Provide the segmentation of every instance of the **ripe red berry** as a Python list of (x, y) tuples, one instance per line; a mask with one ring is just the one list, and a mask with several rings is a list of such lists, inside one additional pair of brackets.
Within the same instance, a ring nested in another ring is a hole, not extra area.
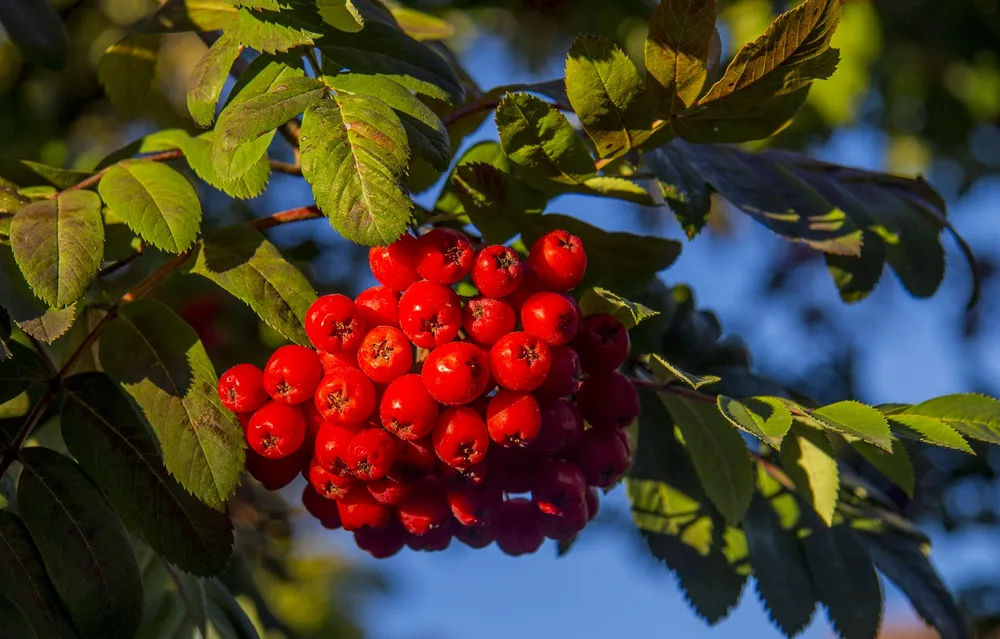
[(538, 396), (555, 397), (569, 397), (577, 392), (583, 378), (579, 356), (575, 350), (567, 346), (555, 346), (550, 348), (552, 361), (549, 372), (542, 384), (534, 391)]
[(539, 292), (527, 299), (520, 309), (520, 317), (524, 331), (540, 338), (552, 346), (560, 346), (568, 343), (576, 335), (579, 325), (580, 317), (576, 302), (566, 294), (550, 292)]
[(355, 542), (358, 547), (377, 559), (382, 559), (390, 557), (396, 554), (405, 546), (406, 534), (398, 522), (390, 522), (387, 526), (378, 530), (366, 527), (354, 531)]
[(374, 385), (360, 370), (343, 367), (334, 370), (323, 378), (315, 392), (315, 405), (325, 420), (335, 424), (347, 425), (364, 423), (376, 408), (376, 391)]
[(621, 366), (627, 358), (629, 349), (629, 336), (627, 331), (619, 320), (608, 314), (594, 314), (583, 318), (573, 344), (579, 355), (583, 370), (589, 374), (614, 370)]
[(452, 341), (461, 329), (462, 315), (461, 301), (455, 291), (446, 286), (426, 281), (413, 283), (402, 295), (399, 302), (399, 312), (400, 328), (415, 345), (425, 348), (433, 348)]
[(341, 523), (338, 509), (335, 502), (322, 496), (315, 490), (311, 484), (307, 484), (304, 489), (301, 501), (307, 512), (319, 521), (324, 528), (331, 529), (336, 529), (341, 527)]
[(318, 352), (325, 376), (340, 367), (354, 368), (358, 368), (357, 355), (357, 351), (335, 352), (332, 353), (320, 350)]
[(461, 490), (478, 488), (485, 485), (490, 474), (490, 458), (488, 457), (478, 464), (462, 469), (456, 468), (438, 460), (435, 469), (435, 476), (440, 484), (448, 490)]
[(348, 465), (355, 476), (364, 481), (376, 480), (385, 477), (395, 462), (396, 454), (396, 443), (390, 434), (380, 428), (367, 428), (358, 432), (349, 444), (347, 456)]
[(489, 353), (490, 371), (497, 382), (507, 390), (518, 391), (532, 391), (543, 383), (551, 368), (551, 352), (549, 346), (536, 336), (523, 332), (513, 332), (503, 337), (494, 344)]
[(528, 493), (531, 489), (533, 473), (543, 459), (526, 448), (506, 448), (498, 446), (491, 446), (487, 459), (490, 465), (490, 475), (489, 482), (494, 483), (507, 493), (511, 494)]
[[(580, 239), (563, 230), (555, 230), (544, 235), (533, 244), (529, 253), (529, 260), (541, 281), (552, 290), (568, 291), (574, 288), (582, 281), (587, 265), (587, 257)], [(621, 259), (630, 259), (625, 254)]]
[(541, 428), (541, 415), (538, 401), (532, 394), (501, 390), (492, 398), (487, 411), (487, 426), (491, 439), (502, 446), (527, 448), (538, 436)]
[(290, 405), (304, 402), (311, 398), (323, 376), (323, 368), (316, 351), (299, 345), (285, 345), (276, 350), (269, 359), (264, 370), (264, 386), (267, 393), (277, 402)]
[(581, 502), (560, 515), (555, 515), (539, 513), (539, 526), (543, 535), (550, 539), (562, 541), (569, 541), (584, 529), (588, 521), (588, 513), (586, 504)]
[(497, 510), (501, 507), (503, 500), (502, 490), (492, 484), (479, 489), (451, 490), (446, 493), (453, 517), (463, 526), (484, 526), (490, 523)]
[(588, 485), (603, 488), (611, 488), (628, 469), (631, 460), (625, 445), (615, 431), (590, 430), (585, 431), (578, 445), (568, 452), (567, 457), (583, 471)]
[(495, 539), (494, 527), (490, 526), (473, 527), (459, 526), (454, 534), (455, 538), (471, 548), (478, 549), (484, 548), (490, 545)]
[(640, 410), (638, 394), (629, 379), (616, 370), (611, 372), (591, 375), (584, 381), (576, 398), (581, 413), (584, 419), (595, 428), (602, 429), (622, 428), (629, 425), (638, 415)]
[(414, 483), (423, 480), (434, 471), (437, 460), (430, 437), (413, 441), (401, 440), (396, 440), (397, 449), (396, 462), (389, 474), (390, 479), (403, 483)]
[(546, 290), (544, 283), (540, 280), (534, 267), (528, 262), (522, 262), (522, 275), (520, 283), (516, 289), (504, 298), (511, 306), (514, 310), (518, 312), (525, 301), (535, 294)]
[(389, 326), (380, 326), (369, 331), (365, 337), (358, 351), (358, 364), (362, 372), (375, 382), (382, 384), (388, 384), (397, 378), (408, 373), (413, 365), (413, 349), (407, 338), (400, 329)]
[(439, 227), (417, 238), (416, 249), (416, 270), (422, 277), (431, 282), (444, 285), (454, 284), (470, 273), (474, 259), (474, 251), (467, 237), (459, 231)]
[(328, 423), (324, 423), (317, 434), (315, 441), (314, 455), (317, 462), (328, 471), (338, 476), (348, 477), (352, 475), (349, 458), (349, 448), (356, 432), (353, 428)]
[(366, 329), (370, 330), (378, 326), (399, 326), (398, 309), (399, 294), (386, 286), (375, 286), (365, 290), (356, 297), (355, 305), (362, 317)]
[(357, 349), (365, 333), (364, 319), (352, 300), (347, 296), (340, 294), (320, 296), (307, 310), (304, 324), (306, 333), (313, 345), (318, 349), (330, 352), (352, 351)]
[(538, 512), (531, 502), (522, 498), (515, 498), (504, 502), (496, 515), (496, 522), (494, 526), (497, 544), (504, 553), (513, 556), (535, 553), (544, 541), (544, 537), (539, 526), (539, 516)]
[(429, 486), (421, 486), (397, 507), (398, 518), (407, 532), (416, 535), (425, 535), (430, 531), (446, 524), (451, 517), (451, 510), (445, 494), (441, 489)]
[(268, 490), (275, 491), (289, 484), (301, 472), (303, 447), (297, 451), (287, 456), (280, 458), (268, 458), (261, 455), (252, 448), (246, 449), (246, 470)]
[(446, 523), (436, 528), (429, 530), (425, 535), (419, 535), (407, 534), (407, 546), (411, 549), (415, 551), (437, 552), (446, 550), (457, 529), (462, 527), (455, 524), (454, 519), (449, 519)]
[(423, 365), (421, 376), (428, 393), (437, 401), (446, 405), (456, 405), (471, 402), (485, 391), (490, 379), (487, 355), (480, 347), (468, 342), (453, 342), (434, 349), (428, 356)]
[(533, 501), (541, 512), (551, 515), (562, 516), (581, 506), (585, 506), (587, 486), (586, 479), (579, 467), (568, 461), (561, 459), (548, 459), (535, 470), (531, 492)]
[(472, 339), (481, 344), (488, 346), (493, 344), (502, 337), (514, 330), (517, 319), (514, 309), (504, 300), (480, 296), (467, 301), (463, 311), (463, 328)]
[(385, 505), (396, 506), (404, 500), (407, 496), (413, 492), (416, 484), (401, 483), (387, 477), (380, 479), (366, 482), (366, 487), (376, 501)]
[(393, 380), (386, 389), (381, 400), (379, 414), (382, 425), (390, 432), (404, 440), (419, 440), (430, 434), (436, 425), (439, 411), (439, 405), (428, 392), (420, 375), (408, 374)]
[(529, 448), (534, 453), (544, 457), (557, 455), (578, 443), (584, 431), (584, 421), (577, 407), (573, 402), (560, 398), (545, 397), (538, 400), (541, 413), (541, 427), (539, 435)]
[(271, 459), (278, 459), (292, 454), (302, 446), (306, 433), (305, 419), (301, 411), (296, 407), (270, 401), (257, 410), (250, 419), (246, 435), (247, 441), (251, 448), (264, 457)]
[(263, 371), (253, 364), (245, 363), (236, 365), (229, 369), (219, 378), (218, 387), (218, 394), (224, 406), (233, 413), (251, 412), (256, 410), (268, 400), (268, 395), (264, 388)]
[(366, 526), (373, 529), (380, 529), (386, 527), (391, 521), (393, 512), (392, 508), (378, 503), (365, 489), (352, 492), (337, 502), (338, 509), (344, 530), (356, 531)]
[(302, 410), (306, 423), (307, 432), (306, 437), (306, 443), (311, 450), (315, 442), (316, 437), (322, 425), (327, 423), (316, 407), (314, 402), (305, 402), (299, 406)]
[(521, 261), (517, 253), (510, 248), (499, 245), (492, 245), (484, 248), (476, 256), (471, 275), (473, 283), (483, 296), (495, 298), (503, 297), (512, 293), (519, 285), (523, 275)]
[(306, 474), (310, 485), (323, 497), (330, 500), (341, 500), (354, 493), (364, 490), (364, 484), (354, 477), (337, 475), (324, 468), (315, 458), (310, 465)]
[(432, 440), (439, 459), (449, 465), (459, 468), (466, 468), (482, 462), (485, 458), (490, 439), (489, 432), (482, 417), (469, 407), (457, 406), (447, 408), (441, 412), (437, 425), (432, 434)]
[(409, 286), (421, 278), (416, 269), (416, 255), (415, 251), (417, 239), (411, 235), (405, 234), (388, 246), (371, 248), (369, 252), (369, 265), (373, 275), (379, 283), (396, 291), (404, 291)]

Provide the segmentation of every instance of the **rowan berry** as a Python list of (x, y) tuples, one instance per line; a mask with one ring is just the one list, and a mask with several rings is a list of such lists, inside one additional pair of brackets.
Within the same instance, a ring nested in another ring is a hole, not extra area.
[(576, 334), (579, 326), (580, 314), (576, 302), (565, 293), (539, 292), (527, 299), (520, 309), (520, 317), (524, 331), (540, 338), (551, 346), (561, 346), (567, 344)]
[(519, 285), (523, 275), (521, 263), (521, 259), (513, 249), (500, 245), (492, 245), (486, 247), (479, 252), (475, 259), (471, 274), (473, 283), (482, 295), (487, 297), (498, 298), (511, 294)]
[(388, 477), (385, 477), (380, 479), (366, 482), (367, 489), (378, 502), (387, 505), (396, 506), (404, 500), (407, 496), (413, 492), (416, 484), (410, 484), (398, 482)]
[(477, 342), (489, 347), (502, 337), (514, 330), (517, 319), (516, 313), (509, 303), (503, 300), (480, 296), (467, 301), (463, 310), (463, 328), (470, 337)]
[(576, 397), (577, 403), (584, 420), (595, 428), (602, 429), (622, 428), (629, 425), (638, 415), (640, 410), (638, 394), (630, 380), (618, 371), (613, 371), (588, 376), (583, 383)]
[(336, 502), (344, 530), (357, 531), (364, 527), (375, 529), (380, 529), (390, 525), (393, 513), (392, 508), (379, 503), (365, 490), (353, 491)]
[(539, 435), (528, 448), (534, 453), (544, 457), (557, 455), (578, 443), (584, 431), (584, 421), (577, 407), (573, 402), (560, 398), (543, 397), (538, 399), (541, 413), (541, 426)]
[(325, 468), (314, 458), (307, 471), (307, 478), (310, 485), (323, 497), (330, 500), (341, 500), (359, 491), (364, 491), (364, 484), (354, 477), (336, 475)]
[(338, 476), (347, 477), (352, 475), (349, 457), (349, 451), (350, 445), (357, 431), (349, 427), (328, 423), (324, 423), (318, 431), (315, 441), (314, 455), (316, 461), (328, 471)]
[(575, 505), (559, 516), (540, 512), (538, 518), (540, 530), (545, 537), (559, 541), (570, 541), (586, 527), (588, 520), (588, 513), (586, 504), (582, 502)]
[(447, 498), (453, 517), (463, 526), (484, 526), (490, 524), (497, 510), (501, 507), (503, 500), (503, 494), (499, 487), (491, 484), (479, 489), (451, 490), (447, 491)]
[(517, 288), (511, 293), (504, 297), (504, 300), (509, 303), (514, 310), (518, 312), (526, 300), (535, 294), (546, 290), (545, 285), (538, 276), (534, 267), (528, 262), (522, 262), (522, 275), (521, 280)]
[(409, 372), (413, 364), (413, 352), (412, 345), (400, 329), (389, 326), (380, 326), (369, 331), (364, 338), (358, 350), (358, 364), (360, 369), (373, 381), (380, 384), (388, 384), (395, 379)]
[(390, 557), (396, 554), (404, 547), (407, 536), (402, 527), (396, 522), (391, 521), (383, 528), (378, 530), (366, 527), (354, 531), (355, 544), (376, 559), (382, 559)]
[(426, 534), (422, 535), (407, 534), (407, 546), (414, 551), (439, 552), (447, 549), (457, 529), (462, 527), (456, 524), (453, 519), (448, 519), (444, 524), (436, 528), (429, 530)]
[(628, 469), (630, 462), (629, 455), (625, 445), (615, 431), (606, 431), (591, 429), (584, 432), (580, 442), (567, 453), (567, 458), (575, 463), (583, 472), (589, 486), (604, 488), (611, 488)]
[(341, 294), (333, 294), (320, 297), (308, 308), (304, 324), (307, 336), (313, 345), (318, 349), (330, 352), (352, 351), (357, 349), (365, 333), (366, 328), (360, 311), (349, 297)]
[(482, 462), (485, 458), (490, 439), (489, 432), (482, 417), (469, 407), (463, 406), (448, 407), (440, 413), (437, 425), (432, 434), (432, 439), (438, 458), (446, 464), (459, 468), (467, 468)]
[(439, 488), (428, 485), (419, 487), (397, 507), (397, 514), (400, 522), (405, 530), (412, 534), (421, 536), (436, 528), (445, 525), (451, 517), (451, 511), (445, 492)]
[(383, 427), (398, 437), (405, 440), (417, 440), (428, 436), (437, 424), (439, 406), (426, 389), (421, 375), (409, 374), (393, 380), (386, 389), (380, 403), (379, 415)]
[(539, 513), (529, 500), (521, 498), (514, 498), (504, 502), (496, 514), (494, 528), (497, 544), (504, 553), (513, 556), (535, 553), (544, 541), (544, 537), (539, 526)]
[(388, 287), (379, 285), (369, 288), (359, 294), (355, 299), (355, 305), (361, 315), (365, 328), (369, 331), (378, 326), (393, 326), (398, 328), (399, 324), (398, 306), (399, 294)]
[(330, 352), (319, 350), (318, 352), (325, 376), (338, 368), (346, 367), (347, 368), (358, 368), (358, 355), (356, 351)]
[(544, 381), (551, 367), (551, 352), (549, 346), (536, 336), (523, 332), (514, 332), (504, 336), (492, 346), (489, 356), (490, 371), (495, 379), (503, 388), (513, 391), (531, 391), (539, 387)]
[(462, 312), (461, 301), (454, 290), (446, 286), (427, 281), (421, 281), (413, 284), (403, 293), (399, 301), (399, 313), (400, 327), (406, 336), (417, 346), (425, 348), (433, 348), (452, 341), (462, 326)]
[(299, 345), (285, 345), (276, 350), (269, 359), (265, 367), (263, 379), (266, 392), (277, 402), (290, 405), (302, 403), (311, 398), (323, 376), (323, 368), (316, 351)]
[(444, 488), (458, 490), (478, 488), (485, 485), (490, 475), (490, 457), (475, 465), (462, 469), (456, 468), (438, 460), (434, 473), (437, 480)]
[(247, 471), (268, 490), (277, 490), (291, 483), (300, 472), (302, 465), (301, 458), (304, 446), (297, 451), (287, 456), (279, 458), (268, 458), (261, 455), (252, 448), (247, 448), (245, 466)]
[(245, 363), (236, 365), (229, 369), (219, 378), (218, 387), (218, 394), (224, 406), (233, 413), (254, 412), (270, 398), (264, 388), (264, 375), (262, 370), (253, 364)]
[(551, 364), (549, 372), (542, 384), (534, 391), (538, 396), (555, 397), (568, 397), (574, 395), (580, 387), (583, 377), (580, 360), (576, 351), (568, 346), (552, 346), (551, 350)]
[(311, 484), (306, 484), (301, 499), (303, 505), (308, 513), (318, 520), (324, 528), (331, 529), (336, 529), (341, 527), (340, 515), (335, 502), (320, 495)]
[(254, 413), (249, 423), (246, 436), (251, 448), (265, 458), (276, 459), (290, 455), (300, 448), (305, 440), (306, 430), (305, 420), (302, 413), (298, 408), (270, 400)]
[(392, 435), (380, 428), (368, 428), (360, 431), (354, 436), (349, 445), (347, 455), (348, 465), (355, 476), (364, 481), (369, 481), (384, 478), (396, 460), (396, 445)]
[(405, 234), (388, 246), (371, 248), (369, 252), (369, 266), (375, 278), (379, 283), (396, 291), (402, 291), (421, 278), (416, 269), (416, 247), (417, 239), (411, 235)]
[(456, 405), (471, 402), (485, 391), (490, 379), (489, 364), (486, 353), (480, 347), (468, 342), (454, 342), (437, 347), (431, 352), (422, 366), (421, 377), (428, 393), (437, 401), (446, 405)]
[(531, 492), (533, 502), (541, 512), (551, 515), (562, 516), (586, 503), (585, 493), (588, 487), (583, 471), (571, 462), (561, 459), (550, 459), (541, 463), (534, 473)]
[[(579, 238), (563, 230), (554, 230), (540, 237), (532, 246), (529, 253), (529, 260), (541, 281), (552, 290), (568, 291), (578, 286), (584, 275), (587, 264), (587, 256), (582, 243)], [(628, 255), (621, 258), (628, 259)]]
[(583, 370), (587, 373), (597, 373), (615, 370), (623, 364), (627, 358), (630, 344), (628, 332), (619, 320), (608, 314), (595, 314), (584, 317), (572, 345), (578, 352)]
[(526, 448), (506, 448), (499, 446), (491, 446), (487, 459), (490, 466), (490, 471), (489, 483), (495, 483), (505, 492), (509, 494), (527, 493), (531, 490), (533, 471), (543, 459)]
[(474, 250), (467, 237), (461, 232), (445, 228), (436, 228), (419, 237), (416, 243), (416, 270), (422, 277), (431, 282), (444, 285), (454, 284), (470, 273), (474, 259)]
[(315, 392), (315, 405), (325, 420), (335, 424), (346, 425), (364, 423), (372, 413), (376, 405), (376, 389), (367, 376), (357, 369), (343, 367), (334, 370), (323, 378)]
[(495, 532), (492, 526), (469, 527), (463, 526), (459, 526), (455, 532), (454, 537), (471, 548), (476, 549), (484, 548), (492, 544), (495, 539)]
[(415, 483), (423, 480), (433, 473), (437, 460), (430, 437), (417, 440), (396, 440), (397, 451), (395, 463), (388, 476), (392, 479), (401, 483)]
[(306, 444), (311, 450), (315, 442), (316, 437), (322, 425), (327, 423), (316, 407), (314, 402), (305, 402), (299, 405), (305, 419), (307, 431), (306, 440)]

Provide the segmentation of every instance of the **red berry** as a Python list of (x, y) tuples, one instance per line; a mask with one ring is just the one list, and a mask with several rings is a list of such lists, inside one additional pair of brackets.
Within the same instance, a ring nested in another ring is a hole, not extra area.
[(539, 278), (535, 269), (529, 262), (522, 262), (522, 277), (519, 286), (510, 294), (504, 298), (511, 306), (515, 311), (519, 311), (525, 301), (535, 294), (542, 291), (546, 290), (545, 286)]
[(401, 483), (387, 477), (367, 482), (366, 487), (376, 501), (385, 505), (396, 506), (404, 500), (414, 489), (414, 484)]
[(355, 298), (355, 304), (363, 319), (364, 325), (368, 331), (378, 326), (399, 326), (398, 307), (399, 294), (386, 286), (377, 286), (366, 289)]
[(226, 371), (220, 378), (218, 384), (218, 394), (224, 406), (233, 413), (254, 412), (270, 398), (264, 388), (263, 370), (252, 364), (245, 363), (234, 366)]
[(489, 524), (497, 510), (501, 507), (503, 500), (503, 494), (499, 487), (489, 485), (480, 489), (464, 490), (451, 490), (446, 493), (453, 517), (463, 526), (483, 526)]
[(405, 440), (419, 440), (430, 434), (436, 425), (440, 407), (428, 392), (420, 375), (408, 374), (393, 380), (387, 388), (381, 400), (379, 414), (383, 427), (398, 437)]
[(327, 375), (338, 368), (346, 367), (347, 368), (358, 368), (357, 355), (357, 351), (335, 352), (332, 353), (320, 350), (318, 352), (324, 373)]
[(520, 309), (520, 318), (524, 331), (538, 337), (553, 346), (560, 346), (569, 342), (577, 332), (580, 320), (580, 315), (575, 301), (565, 293), (539, 292), (527, 299)]
[(314, 459), (308, 468), (307, 479), (316, 492), (326, 499), (339, 501), (354, 493), (364, 490), (364, 484), (354, 477), (342, 477), (330, 472)]
[(320, 429), (324, 423), (327, 423), (316, 407), (314, 402), (304, 402), (300, 407), (306, 422), (307, 431), (306, 440), (307, 444), (313, 445)]
[(599, 497), (596, 487), (590, 486), (587, 490), (585, 497), (585, 500), (588, 512), (588, 520), (593, 520), (597, 515), (599, 511)]
[(323, 376), (323, 368), (316, 351), (299, 345), (285, 345), (276, 350), (269, 359), (264, 370), (264, 386), (267, 392), (275, 401), (285, 404), (299, 404), (311, 398)]
[(376, 390), (373, 384), (360, 370), (342, 367), (323, 377), (315, 393), (315, 405), (325, 420), (335, 424), (347, 425), (364, 423), (376, 408)]
[(480, 296), (467, 301), (463, 311), (463, 328), (472, 339), (481, 344), (488, 346), (493, 344), (502, 337), (514, 330), (517, 319), (516, 313), (509, 303), (503, 300)]
[(434, 471), (437, 460), (431, 440), (427, 438), (413, 441), (401, 440), (396, 440), (397, 451), (395, 464), (390, 472), (389, 477), (396, 481), (403, 483), (414, 483), (423, 480)]
[(328, 423), (324, 423), (317, 434), (315, 441), (314, 455), (317, 462), (328, 471), (338, 476), (347, 477), (352, 475), (349, 460), (349, 448), (356, 431), (348, 427)]
[(533, 501), (541, 512), (551, 515), (561, 516), (573, 510), (585, 505), (585, 496), (588, 486), (583, 472), (571, 462), (561, 459), (549, 459), (540, 465), (534, 474), (531, 493)]
[(243, 413), (237, 413), (237, 418), (243, 431), (244, 435), (245, 435), (249, 426), (250, 419), (252, 418), (253, 412), (245, 412)]
[(447, 549), (457, 529), (462, 527), (456, 525), (453, 519), (449, 519), (446, 523), (429, 531), (423, 535), (419, 535), (407, 534), (407, 546), (415, 551), (425, 551), (429, 552), (442, 551)]
[[(529, 255), (529, 261), (535, 269), (539, 278), (545, 285), (553, 290), (566, 291), (573, 289), (582, 281), (587, 265), (587, 257), (580, 239), (562, 230), (555, 230), (544, 235), (532, 245)], [(629, 260), (629, 255), (622, 255), (620, 259)]]
[(289, 484), (301, 472), (303, 447), (296, 452), (281, 458), (268, 458), (261, 455), (251, 448), (246, 450), (246, 468), (250, 475), (262, 484), (268, 490), (275, 491)]
[(307, 484), (304, 489), (301, 501), (307, 512), (319, 521), (324, 528), (331, 529), (336, 529), (341, 527), (340, 515), (335, 502), (324, 497), (317, 492), (311, 484)]
[(428, 393), (441, 404), (452, 405), (465, 404), (473, 400), (485, 391), (490, 379), (487, 355), (480, 347), (468, 342), (454, 342), (434, 349), (429, 355), (423, 365), (421, 376)]
[(529, 450), (521, 448), (504, 448), (497, 446), (492, 446), (488, 458), (490, 465), (490, 483), (495, 483), (505, 492), (511, 494), (526, 493), (531, 490), (533, 475), (535, 470), (543, 460)]
[(364, 335), (366, 329), (362, 315), (350, 298), (341, 294), (333, 294), (320, 297), (308, 308), (304, 324), (306, 333), (312, 343), (317, 349), (333, 352), (351, 351), (356, 350)]
[(496, 522), (494, 526), (497, 544), (504, 553), (513, 556), (518, 556), (536, 552), (544, 541), (544, 537), (539, 526), (539, 514), (531, 502), (522, 498), (516, 498), (504, 502), (496, 515)]
[(506, 389), (514, 391), (530, 391), (540, 386), (548, 375), (551, 365), (551, 352), (549, 346), (539, 338), (524, 332), (513, 332), (503, 337), (494, 344), (489, 353), (490, 370), (495, 380)]
[(372, 247), (369, 252), (369, 265), (373, 275), (379, 283), (396, 291), (404, 291), (409, 286), (420, 279), (420, 275), (416, 272), (416, 255), (415, 251), (417, 239), (411, 235), (405, 234), (387, 247)]
[(296, 407), (270, 401), (257, 410), (250, 419), (246, 435), (247, 441), (251, 448), (264, 457), (271, 459), (277, 459), (290, 455), (299, 449), (305, 440), (306, 430), (305, 420), (301, 411)]
[(489, 432), (482, 417), (469, 407), (457, 406), (447, 408), (441, 412), (437, 425), (432, 434), (432, 439), (436, 453), (441, 461), (457, 468), (467, 468), (482, 462), (485, 458), (490, 439)]
[(531, 445), (530, 450), (536, 454), (546, 457), (556, 455), (578, 443), (584, 431), (584, 421), (577, 407), (573, 402), (560, 398), (539, 398), (539, 405), (541, 413), (541, 426), (539, 435)]
[(479, 252), (475, 259), (471, 274), (473, 283), (483, 296), (498, 298), (511, 294), (519, 286), (522, 276), (522, 269), (520, 257), (510, 248), (499, 245), (492, 245), (486, 247)]
[(409, 372), (413, 364), (413, 352), (411, 344), (400, 329), (388, 326), (381, 326), (373, 329), (367, 333), (358, 351), (358, 363), (361, 370), (375, 382), (382, 384), (388, 384), (395, 379)]
[(473, 527), (459, 526), (454, 535), (457, 539), (473, 549), (480, 549), (489, 546), (495, 539), (495, 534), (494, 530), (491, 526)]
[(396, 554), (404, 547), (407, 536), (405, 532), (397, 522), (390, 522), (390, 524), (379, 530), (366, 527), (354, 531), (355, 542), (358, 547), (377, 559), (382, 559), (390, 557)]
[(594, 427), (600, 429), (622, 428), (629, 425), (638, 415), (640, 410), (638, 394), (629, 379), (616, 370), (609, 373), (589, 375), (581, 387), (576, 399), (583, 418)]
[(490, 464), (488, 456), (484, 461), (464, 469), (459, 469), (439, 461), (435, 467), (435, 476), (442, 486), (450, 490), (459, 490), (472, 489), (484, 486), (489, 476)]
[(502, 446), (523, 448), (528, 446), (538, 437), (541, 427), (541, 415), (538, 401), (532, 394), (501, 390), (492, 398), (487, 411), (487, 425), (491, 439)]
[(573, 342), (573, 346), (578, 352), (583, 370), (588, 373), (597, 373), (615, 370), (626, 361), (629, 349), (629, 336), (627, 331), (619, 320), (608, 314), (594, 314), (583, 318), (578, 332)]
[(347, 458), (348, 465), (355, 476), (364, 481), (376, 480), (385, 477), (395, 461), (396, 455), (396, 446), (394, 440), (390, 434), (380, 428), (368, 428), (358, 432), (351, 441), (348, 449)]
[(585, 528), (588, 521), (588, 513), (586, 503), (580, 502), (560, 515), (555, 515), (539, 513), (539, 524), (542, 534), (549, 539), (564, 541), (570, 541)]
[(474, 259), (474, 251), (467, 237), (459, 231), (439, 227), (417, 238), (416, 249), (416, 270), (422, 277), (431, 282), (446, 285), (454, 284), (470, 273)]
[(451, 519), (451, 510), (445, 494), (441, 489), (430, 486), (421, 486), (397, 507), (398, 518), (407, 532), (420, 536), (446, 524)]
[(452, 341), (461, 329), (462, 315), (461, 301), (455, 291), (448, 287), (427, 281), (413, 283), (402, 295), (399, 302), (399, 316), (401, 329), (415, 345), (425, 348), (433, 348)]
[(365, 490), (353, 491), (342, 499), (336, 502), (344, 530), (356, 531), (366, 526), (373, 529), (380, 529), (386, 527), (391, 521), (393, 512), (392, 508), (379, 503)]
[(582, 377), (580, 360), (576, 350), (567, 346), (553, 346), (551, 350), (551, 364), (549, 372), (542, 384), (534, 391), (538, 396), (557, 397), (567, 397), (576, 393), (581, 383)]
[(567, 453), (567, 457), (583, 471), (588, 485), (603, 488), (611, 488), (628, 469), (631, 460), (625, 445), (615, 431), (604, 431), (591, 429), (584, 432), (579, 444)]

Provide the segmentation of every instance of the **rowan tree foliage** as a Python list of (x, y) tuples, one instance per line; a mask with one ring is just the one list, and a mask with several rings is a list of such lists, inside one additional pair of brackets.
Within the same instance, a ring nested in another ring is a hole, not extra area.
[[(248, 578), (232, 578), (232, 561), (248, 548), (234, 541), (234, 493), (243, 481), (245, 446), (239, 424), (216, 395), (217, 369), (195, 329), (156, 292), (167, 280), (207, 281), (246, 304), (282, 341), (305, 344), (304, 313), (317, 296), (313, 283), (267, 238), (270, 228), (325, 217), (336, 233), (361, 246), (387, 245), (408, 231), (458, 227), (487, 243), (507, 243), (522, 254), (545, 232), (562, 228), (584, 240), (590, 264), (576, 295), (584, 312), (610, 312), (632, 330), (627, 372), (642, 395), (632, 465), (625, 482), (634, 517), (651, 553), (674, 571), (692, 608), (710, 624), (727, 616), (753, 574), (760, 601), (781, 633), (793, 637), (822, 609), (841, 638), (874, 638), (883, 613), (879, 572), (907, 595), (917, 613), (945, 639), (969, 637), (968, 624), (928, 560), (928, 539), (889, 499), (838, 460), (858, 454), (906, 494), (917, 482), (908, 450), (931, 445), (971, 453), (970, 440), (1000, 444), (1000, 402), (975, 393), (933, 398), (918, 404), (868, 406), (852, 400), (826, 405), (755, 374), (745, 345), (697, 303), (689, 286), (664, 283), (684, 244), (663, 237), (606, 231), (548, 207), (550, 200), (567, 193), (624, 200), (676, 218), (690, 240), (704, 230), (713, 198), (721, 198), (774, 233), (821, 253), (844, 302), (863, 300), (888, 267), (912, 296), (933, 296), (944, 274), (943, 235), (951, 235), (975, 269), (972, 253), (950, 225), (944, 201), (926, 181), (828, 164), (800, 154), (743, 145), (778, 134), (795, 116), (813, 83), (835, 74), (839, 55), (829, 44), (843, 10), (838, 0), (807, 0), (792, 7), (723, 65), (714, 0), (662, 0), (651, 12), (643, 59), (635, 62), (607, 37), (580, 34), (566, 52), (565, 77), (551, 82), (478, 87), (443, 43), (451, 26), (436, 16), (376, 0), (169, 0), (103, 53), (97, 71), (108, 100), (127, 114), (161, 107), (151, 90), (161, 45), (168, 34), (192, 31), (210, 46), (187, 80), (188, 123), (147, 134), (81, 171), (12, 158), (0, 159), (0, 504), (0, 619), (20, 637), (257, 636), (260, 629), (285, 630)], [(0, 19), (27, 61), (50, 68), (66, 66), (69, 46), (61, 17), (45, 2), (22, 0), (0, 4)], [(239, 201), (262, 196), (276, 173), (305, 181), (316, 203), (231, 225), (207, 206), (204, 185)], [(462, 143), (492, 118), (499, 142)]]

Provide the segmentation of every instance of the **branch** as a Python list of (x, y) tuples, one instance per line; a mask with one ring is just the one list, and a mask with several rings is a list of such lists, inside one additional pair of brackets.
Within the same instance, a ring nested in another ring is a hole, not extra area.
[(324, 216), (315, 205), (311, 205), (288, 210), (273, 214), (267, 217), (257, 219), (249, 223), (250, 226), (261, 231), (275, 227), (283, 224), (306, 220), (316, 219)]
[[(112, 167), (119, 163), (115, 163), (105, 168), (91, 176), (63, 190), (62, 192), (87, 189), (97, 185), (103, 177)], [(140, 158), (152, 161), (165, 161), (180, 158), (184, 155), (181, 150), (177, 149), (152, 154)]]
[(695, 390), (671, 383), (663, 383), (635, 377), (628, 377), (632, 384), (639, 388), (645, 388), (660, 392), (664, 392), (695, 401), (703, 403), (717, 404), (717, 400), (715, 395), (708, 395)]

